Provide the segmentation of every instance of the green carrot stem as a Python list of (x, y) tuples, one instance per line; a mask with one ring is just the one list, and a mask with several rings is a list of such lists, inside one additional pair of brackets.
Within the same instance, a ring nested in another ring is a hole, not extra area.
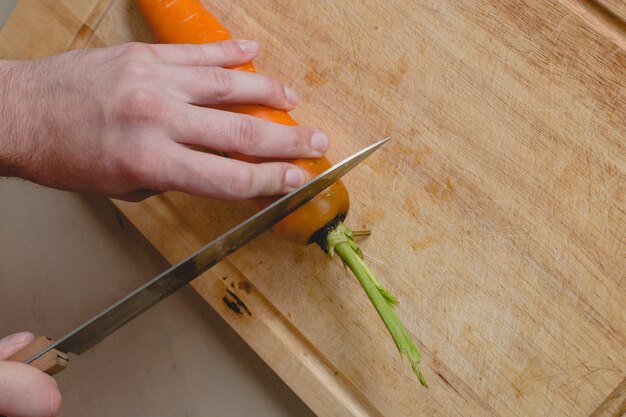
[(328, 254), (332, 256), (336, 252), (353, 273), (359, 282), (380, 316), (392, 337), (401, 355), (407, 358), (414, 372), (422, 385), (427, 386), (426, 382), (418, 367), (421, 356), (399, 319), (393, 307), (398, 301), (382, 286), (362, 259), (361, 252), (352, 238), (353, 232), (340, 221), (335, 229), (329, 232), (326, 238)]

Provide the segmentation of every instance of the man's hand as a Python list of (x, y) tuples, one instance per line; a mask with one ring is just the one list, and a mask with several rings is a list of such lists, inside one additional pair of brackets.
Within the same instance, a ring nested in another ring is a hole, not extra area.
[(194, 194), (234, 200), (285, 193), (299, 186), (305, 179), (304, 172), (290, 164), (279, 162), (251, 164), (192, 149), (190, 145), (216, 151), (277, 158), (320, 157), (328, 147), (328, 138), (316, 129), (302, 126), (284, 126), (248, 116), (202, 107), (235, 103), (260, 104), (291, 111), (296, 101), (295, 94), (279, 82), (261, 74), (223, 69), (252, 60), (258, 52), (258, 45), (250, 41), (227, 41), (203, 45), (154, 45), (134, 43), (108, 48), (74, 51), (35, 61), (15, 62), (0, 62), (0, 175), (14, 175), (47, 186), (68, 190), (102, 194), (122, 199), (137, 200), (161, 191), (176, 190)]
[(35, 337), (30, 333), (24, 332), (11, 335), (0, 340), (0, 415), (11, 417), (48, 417), (57, 416), (61, 403), (61, 397), (54, 379), (48, 375), (29, 365), (4, 360), (9, 357), (33, 341)]

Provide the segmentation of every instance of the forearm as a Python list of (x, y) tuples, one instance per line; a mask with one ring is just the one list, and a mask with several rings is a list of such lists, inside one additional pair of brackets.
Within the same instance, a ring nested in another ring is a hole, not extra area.
[(0, 60), (0, 71), (4, 69), (7, 69), (14, 66), (19, 65), (25, 61), (6, 60)]
[(0, 61), (0, 176), (19, 176), (28, 162), (29, 146), (26, 136), (28, 117), (21, 115), (24, 105), (23, 88), (23, 80), (20, 74), (21, 63), (17, 61)]

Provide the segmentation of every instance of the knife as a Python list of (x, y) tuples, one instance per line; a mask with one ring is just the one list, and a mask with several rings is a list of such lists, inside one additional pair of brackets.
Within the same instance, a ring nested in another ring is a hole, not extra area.
[(317, 195), (386, 143), (391, 137), (386, 137), (345, 159), (249, 218), (214, 240), (185, 259), (174, 265), (54, 342), (43, 336), (38, 337), (30, 344), (12, 356), (8, 360), (27, 363), (51, 375), (60, 372), (69, 365), (68, 353), (80, 355), (98, 343), (119, 328), (178, 290), (211, 267), (249, 242)]

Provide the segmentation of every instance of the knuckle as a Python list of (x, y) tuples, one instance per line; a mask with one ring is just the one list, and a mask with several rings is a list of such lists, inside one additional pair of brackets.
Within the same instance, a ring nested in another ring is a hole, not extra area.
[(297, 127), (287, 127), (290, 131), (290, 135), (288, 137), (288, 149), (291, 155), (300, 155), (305, 153), (309, 151), (309, 138), (311, 134), (304, 129)]
[(120, 77), (127, 79), (149, 79), (154, 78), (155, 72), (155, 67), (152, 63), (143, 61), (133, 60), (124, 60), (120, 65)]
[(217, 67), (213, 67), (209, 69), (209, 81), (211, 84), (214, 93), (216, 97), (219, 101), (223, 101), (233, 94), (234, 88), (234, 84), (230, 75), (227, 70)]
[(150, 187), (154, 183), (153, 178), (153, 173), (159, 168), (159, 158), (157, 152), (143, 144), (138, 143), (135, 143), (124, 146), (118, 157), (117, 164), (117, 170), (121, 177), (130, 185), (140, 187)]
[(147, 120), (164, 119), (166, 115), (166, 107), (164, 101), (154, 92), (148, 89), (142, 88), (131, 88), (120, 95), (120, 97), (117, 108), (120, 118), (125, 121), (132, 122)]
[(267, 89), (270, 95), (276, 99), (277, 101), (282, 103), (285, 99), (285, 90), (283, 84), (277, 80), (274, 79), (267, 76), (266, 81)]
[(308, 136), (305, 128), (297, 126), (281, 126), (279, 131), (272, 135), (274, 138), (281, 138), (281, 153), (289, 157), (300, 157), (309, 154), (310, 150), (309, 139), (310, 133)]
[(242, 55), (242, 51), (239, 47), (237, 41), (225, 41), (218, 44), (221, 50), (223, 57), (228, 60), (229, 59), (236, 58), (241, 55)]
[(182, 53), (187, 56), (190, 61), (191, 62), (196, 65), (206, 65), (207, 57), (204, 48), (200, 45), (189, 44), (187, 45), (178, 45)]
[(281, 164), (269, 164), (267, 175), (268, 175), (268, 179), (265, 191), (265, 195), (273, 195), (277, 193), (284, 188), (285, 184), (285, 172), (288, 166)]
[(247, 198), (251, 195), (253, 183), (253, 174), (250, 169), (246, 169), (242, 168), (234, 172), (232, 176), (228, 179), (226, 188), (226, 192), (229, 197), (233, 199), (243, 199)]
[(232, 122), (232, 130), (231, 135), (233, 139), (234, 150), (246, 154), (252, 153), (259, 148), (261, 143), (260, 132), (254, 119), (246, 117), (239, 117)]
[(138, 57), (155, 57), (156, 55), (154, 51), (153, 46), (146, 43), (136, 42), (131, 42), (120, 46), (123, 55), (126, 55)]

